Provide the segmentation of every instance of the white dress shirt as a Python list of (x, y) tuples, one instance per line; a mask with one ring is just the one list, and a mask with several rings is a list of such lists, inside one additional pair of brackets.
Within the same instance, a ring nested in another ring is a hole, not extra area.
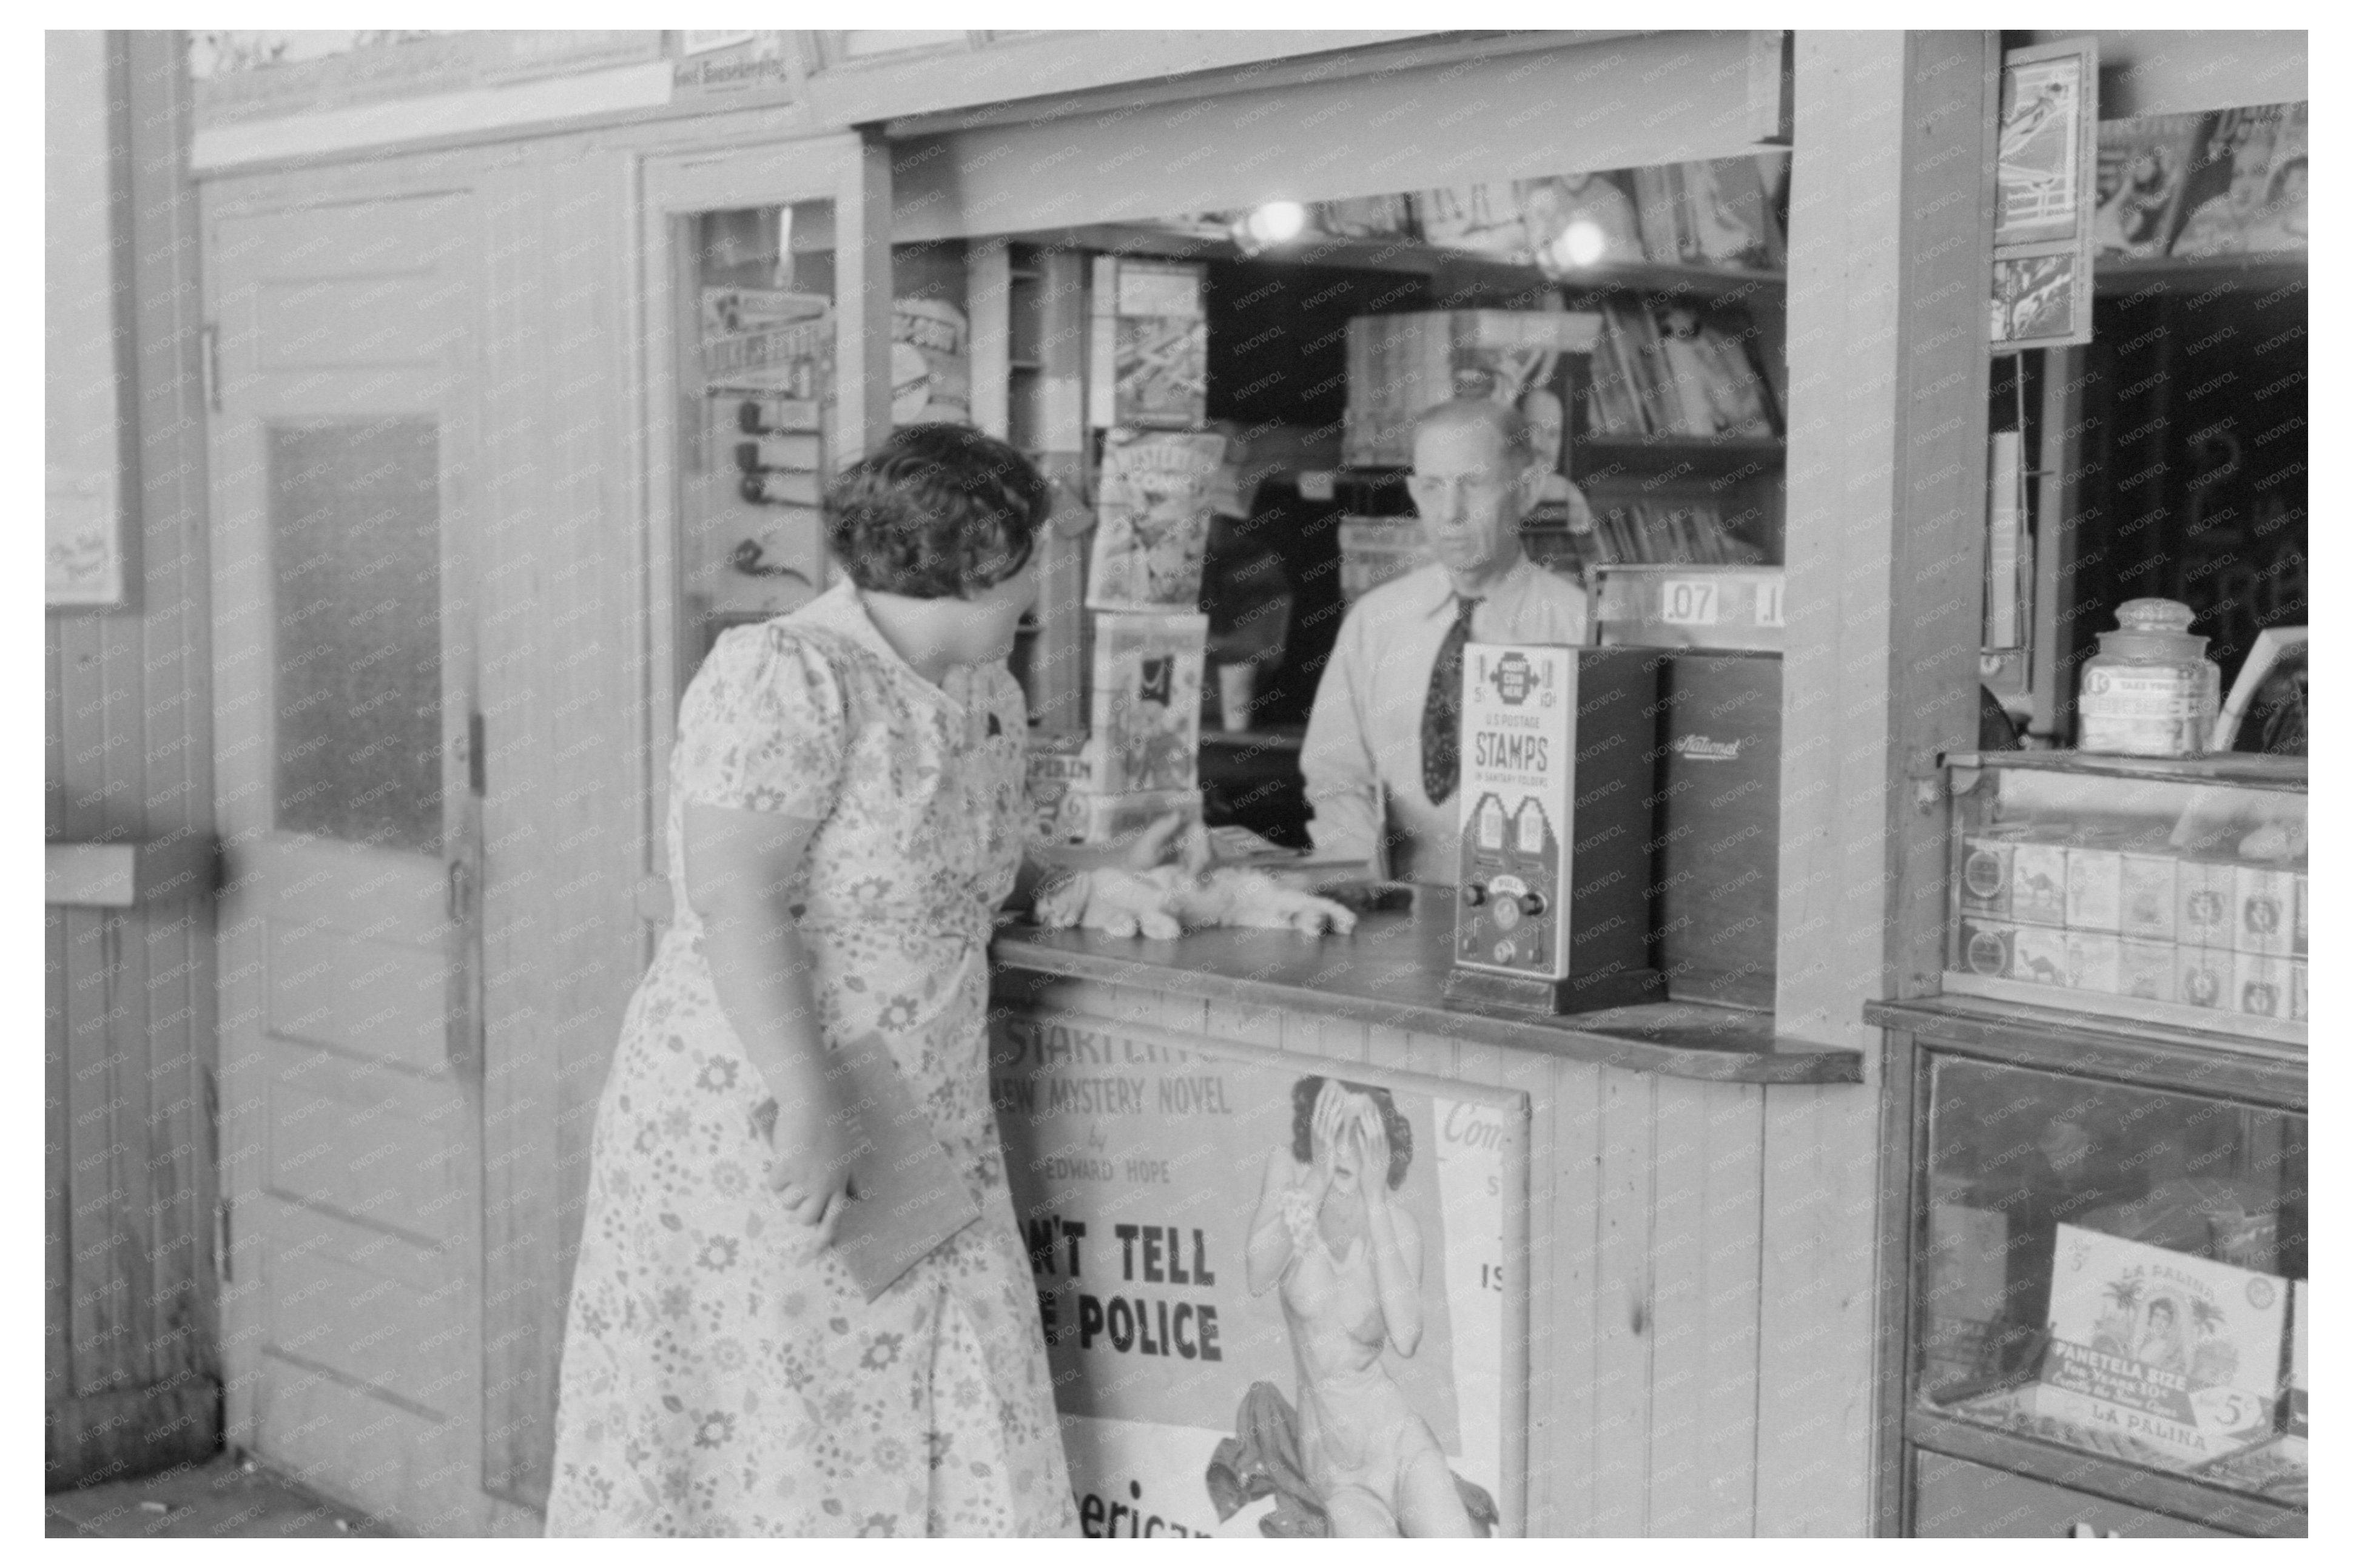
[[(1386, 796), (1392, 875), (1409, 880), (1451, 884), (1457, 878), (1460, 789), (1441, 804), (1430, 801), (1424, 790), (1420, 734), (1430, 678), (1440, 645), (1455, 616), (1456, 595), (1445, 567), (1433, 563), (1367, 593), (1347, 614), (1315, 695), (1300, 760), (1312, 812), (1311, 833), (1318, 852), (1345, 858), (1373, 855), (1378, 800)], [(1580, 645), (1587, 640), (1588, 607), (1577, 584), (1523, 557), (1475, 605), (1470, 628), (1472, 641)]]

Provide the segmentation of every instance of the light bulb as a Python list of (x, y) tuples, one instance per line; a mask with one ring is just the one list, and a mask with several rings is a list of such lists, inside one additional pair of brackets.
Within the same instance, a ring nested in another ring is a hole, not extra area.
[(1248, 216), (1246, 225), (1251, 239), (1261, 246), (1281, 245), (1297, 237), (1306, 227), (1307, 211), (1302, 203), (1284, 200), (1261, 204)]
[(1600, 260), (1608, 248), (1607, 236), (1598, 224), (1586, 217), (1570, 221), (1554, 241), (1550, 248), (1556, 262), (1563, 267), (1588, 267)]

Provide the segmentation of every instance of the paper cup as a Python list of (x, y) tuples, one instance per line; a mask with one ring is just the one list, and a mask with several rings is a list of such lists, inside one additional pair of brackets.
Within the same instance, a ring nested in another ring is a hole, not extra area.
[(1250, 728), (1250, 709), (1254, 693), (1255, 668), (1251, 663), (1225, 663), (1219, 667), (1220, 714), (1222, 728), (1229, 732), (1246, 732)]

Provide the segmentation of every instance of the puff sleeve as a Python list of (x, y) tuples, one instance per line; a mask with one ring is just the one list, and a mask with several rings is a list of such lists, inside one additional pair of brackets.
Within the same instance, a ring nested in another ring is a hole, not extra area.
[(723, 633), (683, 699), (680, 712), (678, 787), (685, 800), (823, 821), (839, 797), (848, 747), (848, 715), (842, 679), (818, 640), (771, 622)]

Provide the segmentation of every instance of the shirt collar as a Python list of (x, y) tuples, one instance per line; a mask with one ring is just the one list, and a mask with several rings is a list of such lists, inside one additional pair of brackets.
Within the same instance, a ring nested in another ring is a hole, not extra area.
[[(1514, 600), (1525, 592), (1532, 574), (1544, 570), (1524, 552), (1501, 579), (1490, 587), (1478, 602), (1499, 605)], [(1451, 577), (1442, 566), (1433, 563), (1432, 594), (1422, 613), (1429, 616), (1452, 616), (1458, 598)]]

